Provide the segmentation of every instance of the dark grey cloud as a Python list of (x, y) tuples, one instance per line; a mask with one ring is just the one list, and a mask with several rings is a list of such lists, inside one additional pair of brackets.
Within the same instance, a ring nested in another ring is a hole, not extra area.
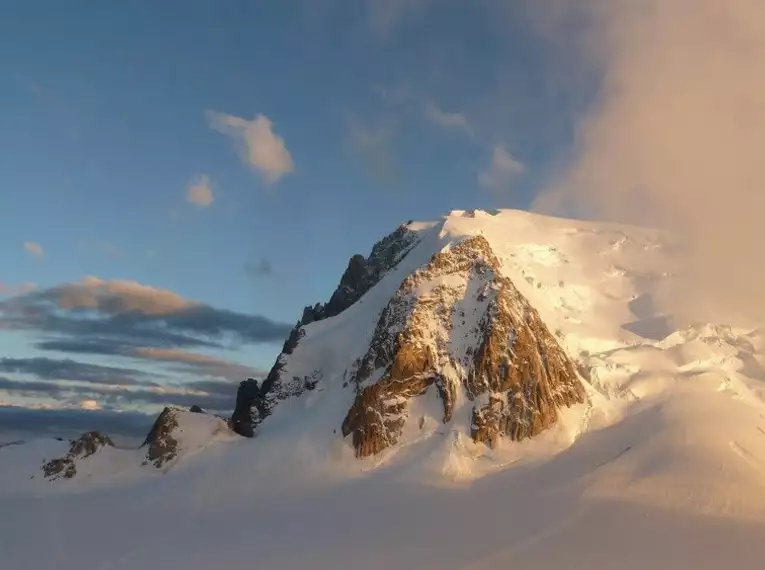
[(226, 414), (234, 409), (236, 389), (228, 393), (206, 394), (159, 392), (148, 390), (126, 390), (117, 392), (97, 390), (82, 395), (86, 397), (91, 394), (102, 406), (117, 408), (130, 404), (152, 404), (166, 406), (176, 406), (186, 408), (197, 405), (205, 409)]
[(90, 383), (122, 385), (131, 385), (152, 384), (147, 373), (134, 369), (99, 365), (74, 361), (70, 359), (59, 360), (42, 357), (32, 358), (0, 358), (0, 371), (7, 373), (29, 374), (45, 380), (65, 380)]
[(260, 277), (266, 276), (272, 274), (273, 270), (272, 266), (269, 260), (264, 258), (257, 263), (248, 263), (244, 265), (244, 269), (246, 273), (250, 276), (255, 278)]
[(172, 292), (123, 281), (106, 281), (90, 278), (80, 283), (72, 283), (34, 291), (0, 302), (0, 327), (10, 330), (28, 330), (46, 334), (97, 342), (110, 341), (126, 345), (174, 348), (198, 346), (218, 346), (227, 341), (251, 343), (279, 343), (290, 333), (291, 325), (273, 321), (263, 316), (240, 313), (186, 300)]
[(0, 375), (0, 393), (13, 396), (38, 397), (45, 396), (58, 402), (75, 406), (85, 400), (95, 400), (101, 408), (121, 408), (127, 405), (144, 405), (149, 404), (167, 406), (189, 407), (197, 405), (209, 410), (227, 413), (233, 409), (236, 395), (236, 383), (208, 381), (191, 382), (180, 386), (172, 386), (167, 389), (133, 388), (93, 384), (79, 385), (37, 380), (31, 381), (11, 379)]
[(34, 344), (38, 349), (77, 354), (86, 354), (124, 357), (156, 363), (170, 364), (172, 370), (179, 373), (240, 380), (250, 376), (262, 376), (264, 371), (222, 359), (165, 347), (128, 346), (116, 341), (104, 339), (87, 339), (85, 340), (50, 340), (40, 341)]
[(140, 441), (148, 432), (156, 416), (137, 412), (118, 412), (110, 410), (97, 410), (93, 411), (70, 409), (34, 409), (12, 406), (0, 406), (0, 442), (4, 433), (12, 433), (14, 437), (23, 436), (35, 437), (46, 436), (70, 438), (91, 430), (97, 430), (112, 436), (122, 436)]
[[(24, 331), (40, 335), (34, 344), (38, 349), (72, 354), (112, 356), (159, 367), (166, 374), (149, 374), (129, 366), (107, 366), (66, 359), (42, 358), (4, 358), (0, 360), (0, 393), (33, 398), (47, 397), (65, 406), (76, 406), (87, 400), (94, 400), (101, 408), (152, 405), (200, 406), (225, 413), (234, 407), (237, 383), (246, 377), (262, 375), (262, 371), (218, 357), (192, 351), (188, 349), (220, 349), (248, 344), (282, 341), (291, 329), (290, 325), (275, 322), (258, 315), (250, 315), (189, 301), (169, 291), (152, 288), (128, 281), (105, 281), (88, 277), (80, 283), (72, 283), (35, 291), (0, 301), (0, 329)], [(168, 378), (189, 378), (190, 382), (168, 384)], [(35, 377), (28, 382), (12, 375), (27, 374)], [(162, 385), (152, 381), (156, 377)]]
[(17, 395), (32, 395), (42, 393), (52, 396), (56, 396), (60, 393), (61, 389), (60, 385), (54, 382), (34, 380), (36, 381), (15, 380), (0, 375), (0, 390), (9, 393)]

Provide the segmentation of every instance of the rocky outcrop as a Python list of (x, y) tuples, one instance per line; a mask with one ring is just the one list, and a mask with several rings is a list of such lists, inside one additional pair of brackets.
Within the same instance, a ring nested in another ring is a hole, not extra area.
[(508, 278), (501, 275), (499, 262), (485, 237), (475, 236), (433, 256), (427, 265), (408, 276), (380, 316), (369, 350), (358, 363), (351, 379), (356, 391), (355, 400), (342, 424), (343, 436), (351, 435), (357, 456), (363, 457), (375, 454), (396, 443), (405, 424), (410, 400), (435, 386), (443, 406), (443, 422), (450, 421), (460, 390), (472, 404), (471, 436), (476, 440), (493, 446), (501, 436), (519, 440), (537, 435), (555, 423), (560, 408), (584, 401), (584, 389), (571, 362), (536, 312)]
[(165, 407), (155, 421), (141, 447), (147, 447), (144, 461), (144, 465), (151, 463), (156, 467), (160, 468), (177, 457), (179, 450), (178, 448), (179, 444), (173, 432), (178, 428), (177, 414), (182, 410), (168, 407)]
[[(358, 254), (352, 256), (337, 288), (327, 303), (305, 307), (301, 318), (291, 332), (283, 347), (282, 351), (261, 386), (257, 397), (252, 396), (252, 387), (244, 389), (241, 406), (237, 397), (237, 409), (231, 419), (232, 428), (243, 436), (252, 437), (255, 427), (268, 416), (273, 408), (279, 401), (296, 395), (295, 386), (302, 386), (299, 391), (303, 389), (313, 389), (320, 376), (318, 371), (298, 382), (282, 383), (282, 376), (287, 357), (291, 355), (304, 334), (304, 325), (338, 315), (356, 302), (402, 260), (419, 243), (419, 234), (408, 227), (411, 221), (397, 229), (374, 245), (368, 258)], [(249, 410), (244, 402), (250, 402)]]
[(92, 431), (84, 434), (77, 439), (71, 441), (68, 453), (63, 457), (51, 460), (45, 463), (42, 467), (45, 479), (56, 480), (60, 478), (73, 478), (77, 472), (77, 461), (84, 459), (96, 453), (103, 447), (114, 447), (112, 440), (108, 437), (96, 431)]
[(241, 382), (237, 391), (235, 409), (232, 415), (231, 422), (231, 427), (234, 432), (245, 437), (253, 437), (255, 428), (260, 422), (266, 413), (264, 402), (262, 397), (261, 388), (257, 380), (253, 378), (249, 378)]

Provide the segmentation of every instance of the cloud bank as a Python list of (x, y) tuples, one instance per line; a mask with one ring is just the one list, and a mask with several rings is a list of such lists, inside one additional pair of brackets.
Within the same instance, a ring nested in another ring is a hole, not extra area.
[(532, 7), (544, 32), (580, 56), (582, 69), (598, 69), (602, 78), (599, 95), (586, 116), (579, 123), (574, 149), (569, 163), (535, 205), (542, 210), (663, 226), (674, 231), (684, 240), (687, 283), (671, 301), (673, 309), (695, 319), (705, 299), (711, 299), (726, 312), (753, 313), (765, 318), (765, 266), (762, 262), (762, 214), (765, 208), (765, 76), (765, 3), (758, 0), (642, 0), (585, 0), (576, 3), (543, 0)]

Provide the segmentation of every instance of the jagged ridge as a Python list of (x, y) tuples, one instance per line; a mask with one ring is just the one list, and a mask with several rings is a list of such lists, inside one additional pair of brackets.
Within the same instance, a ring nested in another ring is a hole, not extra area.
[(419, 234), (408, 227), (409, 223), (398, 226), (396, 230), (375, 244), (368, 258), (358, 254), (352, 256), (337, 288), (327, 303), (305, 307), (302, 316), (286, 340), (280, 354), (261, 386), (242, 384), (239, 392), (242, 396), (242, 402), (238, 399), (236, 409), (231, 419), (235, 432), (252, 438), (254, 428), (268, 416), (275, 405), (281, 400), (301, 394), (306, 389), (311, 390), (316, 384), (319, 371), (315, 371), (312, 375), (283, 382), (282, 375), (287, 356), (291, 355), (304, 334), (304, 325), (336, 316), (352, 305), (373, 287), (405, 257), (419, 242)]

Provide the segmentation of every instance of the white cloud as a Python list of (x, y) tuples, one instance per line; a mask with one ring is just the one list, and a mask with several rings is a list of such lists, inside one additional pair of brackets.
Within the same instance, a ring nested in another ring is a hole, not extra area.
[(488, 167), (480, 172), (478, 176), (478, 181), (481, 186), (496, 191), (500, 191), (506, 189), (514, 178), (522, 174), (525, 169), (524, 165), (516, 159), (501, 145), (496, 145), (493, 150), (491, 161)]
[(207, 116), (211, 127), (221, 133), (231, 137), (237, 142), (242, 159), (261, 175), (264, 180), (269, 183), (275, 183), (283, 176), (294, 171), (294, 165), (292, 157), (286, 147), (284, 139), (273, 131), (273, 123), (265, 116), (259, 113), (252, 121), (223, 113), (208, 111)]
[(214, 200), (212, 188), (210, 180), (207, 175), (199, 175), (187, 186), (187, 201), (200, 207), (207, 207), (211, 205)]
[(44, 251), (41, 245), (35, 242), (27, 241), (29, 242), (24, 242), (23, 246), (26, 251), (32, 255), (38, 257), (44, 257)]
[(432, 123), (445, 128), (458, 129), (463, 131), (468, 134), (473, 133), (465, 113), (449, 112), (444, 111), (432, 102), (427, 102), (424, 109), (425, 117)]

